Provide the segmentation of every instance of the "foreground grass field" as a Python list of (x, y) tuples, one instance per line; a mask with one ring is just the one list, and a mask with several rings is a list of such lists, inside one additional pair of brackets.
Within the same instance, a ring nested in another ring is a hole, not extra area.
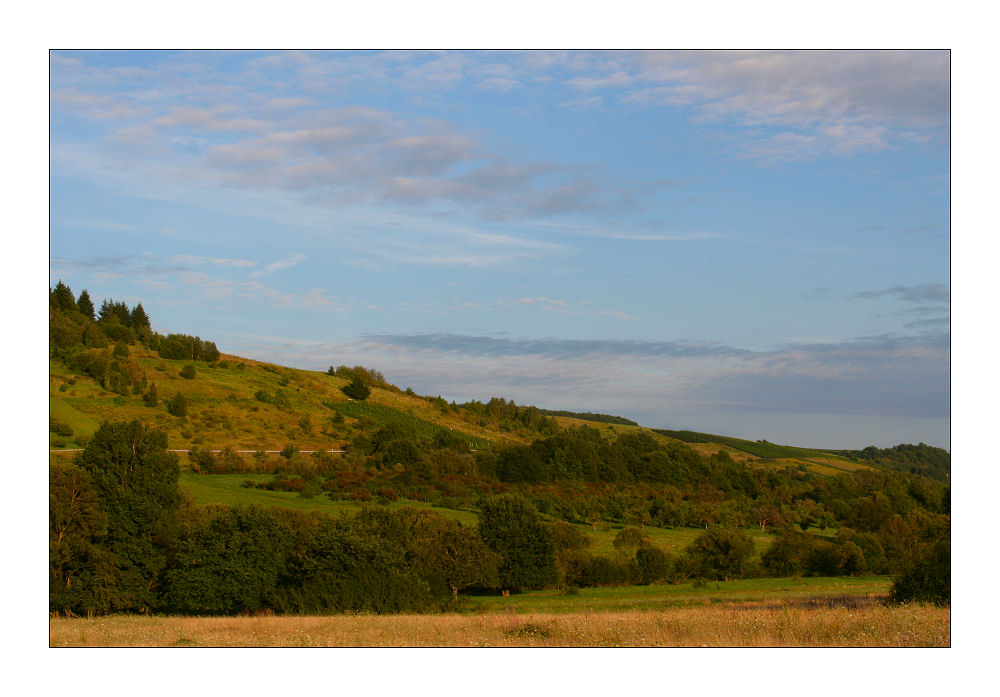
[(243, 647), (945, 647), (950, 646), (950, 609), (928, 606), (804, 607), (787, 606), (715, 605), (664, 610), (558, 614), (409, 615), (309, 617), (157, 617), (125, 616), (88, 619), (50, 619), (50, 646)]

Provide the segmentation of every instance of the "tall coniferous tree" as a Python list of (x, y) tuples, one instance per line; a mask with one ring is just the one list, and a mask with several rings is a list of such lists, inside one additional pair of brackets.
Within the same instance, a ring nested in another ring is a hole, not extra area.
[(92, 321), (96, 319), (95, 308), (87, 290), (84, 289), (77, 300), (77, 306), (78, 310)]
[(139, 303), (131, 310), (129, 319), (130, 321), (130, 326), (137, 330), (150, 325), (150, 320), (141, 303)]
[(64, 311), (76, 309), (76, 301), (70, 288), (60, 280), (50, 294), (50, 302), (57, 308)]

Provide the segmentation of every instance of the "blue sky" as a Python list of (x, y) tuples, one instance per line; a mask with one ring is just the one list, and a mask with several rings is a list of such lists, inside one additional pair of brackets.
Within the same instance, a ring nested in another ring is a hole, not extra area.
[(622, 414), (649, 426), (690, 429), (804, 445), (847, 448), (915, 441), (950, 447), (950, 56), (947, 51), (660, 52), (241, 52), (53, 51), (50, 55), (50, 282), (144, 305), (159, 331), (180, 331), (215, 340), (222, 351), (309, 369), (359, 363), (378, 369), (399, 386), (460, 401), (498, 396), (544, 407)]

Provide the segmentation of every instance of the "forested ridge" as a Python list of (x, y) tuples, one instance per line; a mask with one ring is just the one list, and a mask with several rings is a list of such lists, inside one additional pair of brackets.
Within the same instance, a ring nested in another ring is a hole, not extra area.
[[(50, 356), (84, 381), (92, 381), (142, 417), (107, 421), (86, 437), (50, 417), (53, 438), (78, 438), (84, 448), (71, 462), (55, 460), (50, 467), (50, 610), (63, 613), (141, 612), (228, 613), (262, 610), (296, 613), (423, 610), (450, 606), (461, 592), (654, 583), (758, 576), (891, 574), (897, 577), (897, 597), (947, 602), (950, 597), (950, 484), (911, 472), (860, 468), (831, 475), (796, 467), (733, 459), (724, 448), (706, 454), (681, 440), (613, 421), (563, 428), (553, 414), (498, 398), (460, 405), (398, 389), (374, 369), (340, 366), (308, 383), (296, 373), (265, 365), (253, 370), (228, 366), (212, 342), (180, 334), (157, 335), (143, 309), (108, 299), (97, 313), (85, 291), (77, 298), (61, 281), (50, 294)], [(182, 458), (169, 452), (164, 424), (189, 434), (227, 419), (193, 391), (159, 395), (152, 374), (167, 375), (176, 363), (151, 371), (142, 351), (183, 363), (172, 383), (199, 384), (209, 375), (246, 376), (245, 399), (231, 386), (218, 404), (240, 409), (243, 418), (285, 418), (290, 436), (340, 438), (343, 456), (322, 448), (305, 457), (290, 440), (281, 455), (240, 456), (222, 442), (219, 453), (202, 443)], [(241, 473), (249, 489), (264, 488), (363, 504), (361, 513), (341, 517), (251, 506), (195, 505), (177, 484), (181, 468), (204, 474)], [(701, 531), (686, 549), (670, 552), (656, 546), (646, 533), (649, 527)], [(619, 527), (612, 555), (596, 553), (590, 532), (611, 524)], [(477, 524), (466, 525), (425, 509), (427, 504), (476, 512)], [(310, 385), (338, 385), (305, 411)], [(747, 530), (766, 535), (770, 544), (758, 555)]]

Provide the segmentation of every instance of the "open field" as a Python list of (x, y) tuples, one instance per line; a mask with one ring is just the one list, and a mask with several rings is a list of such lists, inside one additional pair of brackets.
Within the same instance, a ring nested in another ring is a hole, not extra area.
[(50, 646), (246, 647), (704, 647), (950, 647), (950, 609), (922, 605), (850, 607), (822, 607), (714, 605), (663, 610), (560, 614), (417, 615), (302, 617), (170, 617), (117, 616), (89, 619), (50, 619)]
[(471, 596), (463, 599), (464, 606), (473, 612), (502, 613), (511, 611), (521, 614), (556, 614), (658, 610), (709, 605), (812, 604), (848, 603), (866, 605), (884, 600), (888, 596), (892, 578), (881, 576), (857, 577), (760, 578), (722, 582), (684, 582), (679, 584), (585, 588), (569, 594), (556, 590), (532, 591), (507, 597), (493, 596)]
[[(194, 503), (200, 505), (218, 503), (229, 505), (256, 505), (272, 507), (279, 507), (308, 512), (319, 512), (335, 516), (342, 514), (354, 515), (364, 508), (359, 502), (333, 500), (324, 494), (309, 499), (297, 493), (244, 487), (243, 483), (248, 480), (263, 482), (271, 479), (273, 475), (254, 473), (240, 474), (204, 475), (187, 472), (180, 472), (180, 486), (191, 494)], [(457, 520), (464, 525), (474, 526), (479, 519), (476, 513), (464, 510), (442, 508), (415, 501), (403, 500), (385, 506), (391, 508), (406, 506), (431, 510), (448, 518)]]

